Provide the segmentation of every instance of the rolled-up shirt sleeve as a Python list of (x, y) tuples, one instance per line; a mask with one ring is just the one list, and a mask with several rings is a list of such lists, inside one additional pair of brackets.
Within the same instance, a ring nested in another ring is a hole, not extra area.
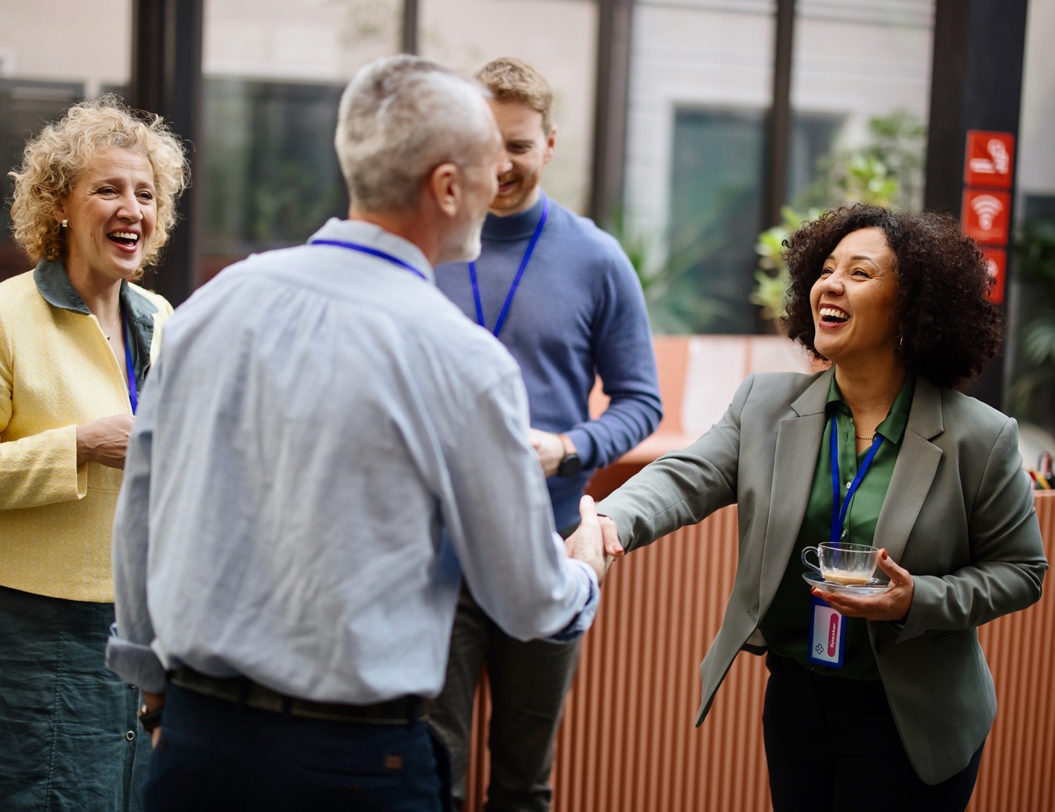
[(123, 482), (115, 513), (112, 552), (115, 598), (115, 622), (106, 648), (106, 666), (125, 680), (149, 692), (164, 692), (166, 688), (164, 667), (151, 647), (155, 636), (149, 613), (147, 599), (147, 566), (149, 546), (149, 522), (152, 442), (157, 413), (156, 394), (162, 371), (160, 361), (152, 370), (149, 382), (144, 390), (128, 445)]
[(544, 638), (565, 643), (583, 634), (590, 626), (600, 601), (596, 574), (587, 564), (568, 558), (563, 542), (557, 543), (549, 497), (536, 456), (528, 441), (527, 397), (518, 370), (504, 376), (477, 399), (474, 410), (453, 433), (445, 450), (453, 503), (445, 506), (445, 519), (469, 589), (482, 608), (508, 635), (521, 640)]

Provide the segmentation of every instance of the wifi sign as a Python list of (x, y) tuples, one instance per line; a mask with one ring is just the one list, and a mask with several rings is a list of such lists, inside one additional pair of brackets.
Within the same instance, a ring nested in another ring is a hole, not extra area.
[(1005, 192), (971, 189), (964, 191), (963, 210), (963, 224), (965, 232), (982, 245), (1005, 245), (1008, 240), (1008, 229), (1010, 205), (1010, 195)]

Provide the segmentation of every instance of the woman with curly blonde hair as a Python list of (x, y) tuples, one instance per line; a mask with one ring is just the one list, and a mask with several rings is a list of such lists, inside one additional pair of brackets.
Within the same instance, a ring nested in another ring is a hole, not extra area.
[(11, 214), (15, 238), (37, 266), (0, 284), (0, 751), (0, 808), (7, 810), (67, 809), (81, 812), (138, 808), (150, 747), (136, 725), (140, 692), (104, 668), (103, 659), (108, 630), (114, 618), (110, 555), (111, 527), (137, 399), (159, 347), (160, 329), (173, 310), (163, 298), (132, 283), (156, 260), (176, 220), (175, 202), (188, 181), (183, 147), (158, 118), (136, 115), (109, 96), (77, 105), (26, 145), (21, 167), (10, 173), (16, 183)]

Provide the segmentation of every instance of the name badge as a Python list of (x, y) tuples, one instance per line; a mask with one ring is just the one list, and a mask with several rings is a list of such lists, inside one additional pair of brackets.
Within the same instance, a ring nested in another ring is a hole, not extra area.
[(813, 596), (811, 611), (808, 658), (809, 662), (834, 668), (843, 667), (844, 647), (844, 636), (846, 619), (820, 598)]

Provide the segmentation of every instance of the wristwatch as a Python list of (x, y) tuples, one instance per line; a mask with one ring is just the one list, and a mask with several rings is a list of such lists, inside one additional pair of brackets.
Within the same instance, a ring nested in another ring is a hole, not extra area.
[(162, 719), (163, 704), (149, 711), (144, 703), (140, 707), (137, 714), (140, 725), (149, 733), (154, 731), (161, 723)]
[(561, 434), (558, 436), (561, 441), (565, 451), (565, 454), (558, 466), (557, 472), (557, 476), (564, 478), (572, 477), (578, 473), (582, 467), (581, 459), (577, 453), (573, 442), (567, 435)]

